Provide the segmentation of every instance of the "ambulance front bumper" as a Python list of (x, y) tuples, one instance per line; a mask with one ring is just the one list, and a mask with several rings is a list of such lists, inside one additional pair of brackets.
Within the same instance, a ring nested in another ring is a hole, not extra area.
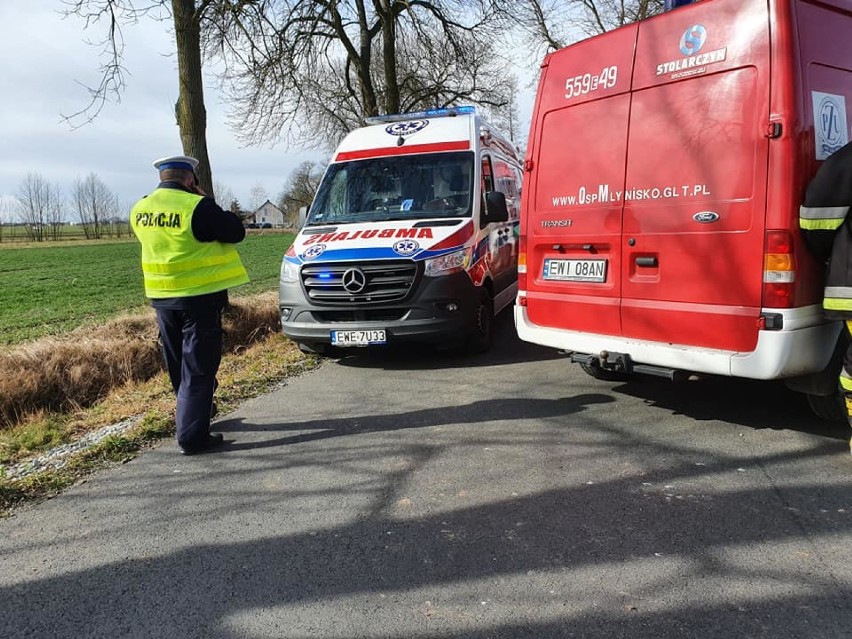
[(397, 303), (346, 305), (313, 305), (307, 300), (300, 283), (281, 283), (279, 289), (279, 307), (281, 312), (283, 333), (294, 341), (309, 344), (332, 344), (332, 331), (384, 331), (387, 344), (416, 341), (437, 344), (455, 345), (464, 341), (473, 327), (479, 296), (479, 292), (465, 271), (439, 277), (422, 277), (415, 288), (405, 300)]

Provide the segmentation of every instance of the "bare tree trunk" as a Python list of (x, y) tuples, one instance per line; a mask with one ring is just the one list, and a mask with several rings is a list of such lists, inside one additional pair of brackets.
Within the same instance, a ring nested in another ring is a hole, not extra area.
[(203, 79), (200, 48), (200, 24), (199, 17), (196, 13), (194, 0), (172, 0), (179, 74), (179, 96), (176, 105), (176, 120), (179, 127), (181, 141), (184, 153), (199, 160), (197, 175), (202, 188), (207, 194), (213, 195), (212, 174), (208, 154), (206, 138), (206, 113), (203, 94)]
[(400, 92), (398, 82), (396, 44), (396, 18), (388, 0), (379, 0), (383, 53), (383, 60), (386, 91), (386, 100), (385, 109), (386, 113), (398, 113), (400, 109)]

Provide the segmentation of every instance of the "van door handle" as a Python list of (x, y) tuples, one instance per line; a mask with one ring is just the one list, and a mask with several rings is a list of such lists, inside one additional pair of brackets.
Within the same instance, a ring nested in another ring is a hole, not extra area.
[(658, 261), (656, 257), (638, 257), (634, 260), (637, 266), (650, 267), (655, 267), (658, 265)]

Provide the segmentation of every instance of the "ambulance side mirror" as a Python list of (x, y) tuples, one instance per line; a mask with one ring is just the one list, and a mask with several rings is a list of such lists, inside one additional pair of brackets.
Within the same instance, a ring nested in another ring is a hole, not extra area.
[(486, 194), (486, 205), (485, 210), (482, 215), (482, 226), (489, 223), (506, 222), (509, 218), (505, 194), (499, 191), (491, 191)]
[(305, 225), (307, 214), (307, 206), (303, 206), (299, 208), (298, 215), (298, 228), (301, 229)]

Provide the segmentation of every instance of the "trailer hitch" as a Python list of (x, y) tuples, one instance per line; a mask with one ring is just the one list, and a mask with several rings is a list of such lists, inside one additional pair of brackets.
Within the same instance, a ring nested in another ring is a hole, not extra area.
[(571, 362), (576, 363), (582, 363), (594, 368), (598, 368), (609, 371), (628, 374), (633, 372), (634, 366), (629, 354), (623, 353), (614, 353), (604, 350), (597, 355), (572, 352), (569, 356)]
[(603, 350), (598, 355), (568, 351), (564, 353), (574, 363), (579, 363), (591, 368), (624, 375), (639, 374), (665, 378), (671, 381), (684, 381), (697, 378), (696, 374), (683, 370), (660, 366), (638, 363), (634, 363), (630, 355), (626, 353), (618, 353)]

